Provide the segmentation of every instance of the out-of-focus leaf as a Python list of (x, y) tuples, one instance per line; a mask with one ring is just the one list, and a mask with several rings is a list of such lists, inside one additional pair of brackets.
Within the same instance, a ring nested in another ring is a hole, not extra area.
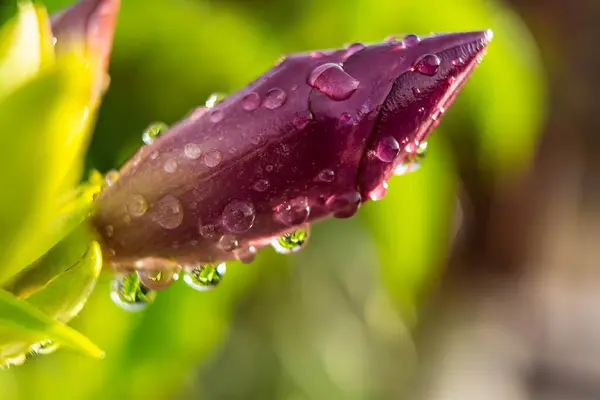
[(0, 102), (0, 148), (5, 150), (0, 162), (0, 179), (7, 189), (0, 199), (0, 224), (3, 228), (0, 238), (0, 284), (38, 258), (46, 249), (39, 253), (39, 240), (45, 240), (46, 234), (43, 228), (50, 222), (55, 210), (55, 202), (65, 177), (72, 165), (69, 161), (73, 159), (69, 144), (77, 140), (76, 132), (80, 132), (85, 119), (85, 109), (89, 96), (90, 78), (81, 59), (58, 62), (55, 67), (44, 71)]
[(18, 11), (15, 17), (9, 20), (0, 31), (0, 100), (24, 82), (34, 77), (42, 67), (50, 65), (54, 57), (52, 46), (52, 37), (48, 17), (44, 8), (40, 6), (36, 6), (27, 1), (19, 1), (18, 6)]
[(87, 338), (76, 331), (51, 318), (27, 302), (19, 300), (4, 290), (0, 290), (0, 338), (2, 347), (0, 354), (6, 358), (12, 358), (18, 354), (9, 354), (16, 349), (27, 350), (27, 344), (25, 349), (22, 348), (23, 338), (41, 340), (48, 338), (61, 344), (85, 354), (98, 358), (103, 357), (103, 352)]

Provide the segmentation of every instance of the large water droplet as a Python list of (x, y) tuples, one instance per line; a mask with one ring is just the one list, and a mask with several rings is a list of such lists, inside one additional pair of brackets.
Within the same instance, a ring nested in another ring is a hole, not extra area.
[(217, 104), (226, 98), (226, 95), (222, 93), (212, 93), (208, 98), (205, 103), (206, 108), (212, 108)]
[(112, 280), (110, 296), (113, 302), (120, 307), (128, 311), (140, 311), (152, 304), (156, 296), (155, 292), (147, 288), (141, 284), (138, 274), (135, 271), (126, 275), (119, 274)]
[(281, 204), (276, 207), (274, 216), (277, 221), (287, 226), (294, 226), (306, 222), (310, 213), (310, 208), (307, 197), (301, 196)]
[(296, 252), (303, 248), (306, 243), (308, 239), (308, 225), (305, 228), (294, 231), (283, 235), (277, 238), (273, 238), (271, 242), (272, 247), (280, 254), (287, 254)]
[(169, 129), (168, 125), (160, 122), (155, 122), (147, 127), (144, 131), (142, 135), (142, 139), (144, 143), (148, 145), (153, 143), (155, 139), (163, 133)]
[(105, 174), (105, 182), (107, 186), (111, 186), (116, 182), (117, 182), (120, 176), (120, 173), (116, 170), (111, 170)]
[(201, 147), (194, 143), (189, 143), (185, 145), (184, 149), (184, 153), (188, 159), (194, 159), (194, 160), (199, 158), (201, 154)]
[(310, 74), (308, 78), (308, 84), (334, 100), (339, 101), (346, 100), (354, 93), (359, 86), (360, 82), (345, 72), (339, 64), (332, 63), (328, 63), (316, 67)]
[(216, 167), (221, 163), (222, 159), (222, 153), (218, 150), (211, 150), (204, 154), (204, 156), (203, 161), (206, 166), (210, 168), (212, 168)]
[(257, 192), (263, 192), (267, 190), (269, 186), (269, 182), (265, 179), (261, 179), (257, 181), (256, 181), (253, 187)]
[(161, 226), (166, 229), (174, 229), (181, 225), (183, 218), (183, 207), (180, 201), (174, 195), (166, 195), (153, 205), (152, 210), (152, 219)]
[(221, 249), (225, 252), (230, 252), (238, 248), (239, 247), (239, 243), (237, 239), (233, 236), (227, 234), (222, 236), (219, 240), (218, 244)]
[(344, 55), (344, 59), (346, 59), (366, 47), (364, 44), (360, 43), (353, 43), (349, 45), (348, 45), (346, 49), (346, 51)]
[(336, 194), (329, 197), (326, 201), (326, 205), (335, 218), (350, 218), (356, 213), (360, 206), (362, 198), (358, 192), (350, 192), (348, 193), (340, 194)]
[(335, 173), (333, 170), (329, 169), (323, 169), (318, 175), (317, 179), (320, 181), (329, 183), (334, 181), (335, 177)]
[(383, 138), (378, 142), (375, 154), (379, 160), (386, 163), (390, 163), (394, 161), (398, 155), (401, 148), (395, 138), (391, 136), (388, 136)]
[(226, 271), (226, 265), (223, 263), (216, 265), (207, 264), (195, 266), (188, 272), (184, 276), (184, 282), (193, 289), (200, 291), (204, 291), (212, 289), (220, 283)]
[(435, 75), (438, 71), (441, 63), (441, 59), (437, 55), (433, 54), (426, 54), (418, 59), (412, 68), (416, 71), (422, 74), (427, 76), (431, 76)]
[(273, 88), (267, 92), (266, 96), (263, 103), (264, 107), (271, 110), (276, 109), (282, 106), (285, 102), (287, 97), (286, 92), (279, 88)]
[(405, 36), (403, 40), (403, 43), (405, 47), (412, 47), (418, 45), (420, 42), (420, 37), (415, 34), (409, 34)]
[(130, 196), (126, 202), (126, 206), (127, 210), (131, 217), (140, 217), (145, 214), (148, 208), (148, 204), (146, 200), (143, 196), (138, 194), (133, 194), (135, 195)]
[(242, 106), (244, 110), (249, 111), (255, 110), (255, 109), (259, 107), (261, 100), (259, 94), (255, 92), (251, 92), (243, 97), (241, 101)]
[(224, 227), (229, 231), (235, 233), (242, 233), (248, 231), (253, 226), (255, 218), (255, 211), (253, 205), (243, 201), (235, 200), (226, 205), (222, 215), (222, 222)]
[(179, 277), (178, 272), (174, 269), (158, 270), (149, 269), (147, 270), (141, 270), (137, 271), (138, 276), (142, 285), (149, 289), (154, 290), (163, 290), (167, 288), (173, 284)]
[(178, 163), (176, 159), (172, 158), (170, 159), (168, 159), (164, 164), (163, 168), (165, 172), (170, 173), (174, 173), (176, 172), (178, 167)]

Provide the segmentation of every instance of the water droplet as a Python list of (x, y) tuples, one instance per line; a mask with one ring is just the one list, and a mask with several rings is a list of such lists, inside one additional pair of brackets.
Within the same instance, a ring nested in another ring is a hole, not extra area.
[(147, 288), (141, 284), (138, 274), (135, 271), (126, 275), (119, 274), (112, 280), (110, 297), (114, 303), (125, 310), (130, 311), (140, 311), (152, 304), (156, 296), (155, 292)]
[(264, 107), (271, 110), (276, 109), (282, 106), (286, 100), (287, 97), (286, 92), (279, 88), (273, 88), (267, 92), (266, 96), (263, 103)]
[(353, 43), (349, 45), (348, 45), (345, 52), (344, 59), (346, 59), (366, 47), (364, 44), (360, 43)]
[(394, 172), (395, 175), (398, 176), (404, 175), (408, 173), (417, 171), (421, 167), (420, 163), (416, 161), (411, 161), (413, 162), (406, 162), (398, 164), (395, 169)]
[(222, 159), (222, 153), (218, 150), (211, 150), (204, 154), (203, 162), (207, 167), (212, 168), (216, 167), (221, 163)]
[(318, 180), (324, 182), (333, 182), (335, 178), (335, 173), (333, 170), (329, 169), (323, 169), (318, 175)]
[(223, 112), (220, 110), (212, 110), (209, 116), (210, 121), (214, 123), (220, 122), (223, 118)]
[(167, 288), (173, 284), (179, 277), (175, 269), (155, 270), (151, 269), (145, 270), (138, 270), (137, 273), (141, 284), (145, 287), (152, 290), (163, 290)]
[(194, 143), (189, 143), (185, 145), (184, 150), (184, 154), (190, 159), (194, 159), (194, 160), (199, 158), (201, 154), (201, 147)]
[(419, 144), (418, 146), (414, 145), (414, 149), (409, 152), (409, 156), (401, 163), (396, 166), (394, 172), (395, 175), (403, 175), (412, 172), (417, 171), (421, 166), (420, 162), (425, 156), (427, 148), (427, 142), (425, 141)]
[(310, 57), (316, 59), (321, 58), (325, 56), (325, 53), (320, 51), (313, 51), (309, 53)]
[(142, 135), (142, 139), (144, 143), (148, 145), (153, 143), (155, 139), (169, 129), (168, 125), (159, 122), (155, 122), (147, 127), (144, 131)]
[(300, 130), (305, 128), (309, 124), (313, 117), (309, 110), (305, 112), (302, 112), (296, 115), (293, 120), (293, 124), (296, 128)]
[(178, 167), (178, 164), (176, 159), (172, 158), (165, 162), (163, 169), (168, 173), (175, 173)]
[(390, 163), (394, 161), (398, 155), (400, 150), (400, 147), (396, 139), (391, 136), (388, 136), (383, 138), (378, 142), (375, 154), (379, 160), (386, 163)]
[(150, 159), (155, 160), (158, 158), (159, 154), (157, 151), (155, 151), (150, 154)]
[(184, 282), (193, 289), (200, 291), (204, 291), (212, 289), (220, 283), (226, 271), (226, 265), (223, 263), (216, 265), (207, 264), (195, 266), (188, 272), (184, 276)]
[(336, 194), (329, 197), (326, 202), (326, 205), (335, 218), (347, 218), (351, 217), (356, 213), (360, 206), (362, 198), (358, 192), (350, 192), (343, 194)]
[(409, 34), (405, 36), (403, 40), (403, 44), (407, 47), (412, 47), (418, 45), (420, 42), (420, 37), (414, 34)]
[(157, 202), (152, 208), (152, 219), (161, 226), (166, 229), (174, 229), (181, 225), (183, 218), (183, 208), (181, 203), (174, 195), (166, 195)]
[(143, 196), (138, 194), (133, 194), (126, 202), (126, 208), (129, 214), (133, 217), (140, 217), (145, 214), (148, 208), (148, 205), (146, 200)]
[(348, 99), (357, 89), (360, 83), (360, 82), (345, 72), (339, 64), (331, 63), (323, 64), (313, 69), (308, 78), (308, 84), (334, 100), (339, 101)]
[(261, 179), (254, 183), (253, 189), (259, 192), (263, 192), (267, 190), (269, 186), (269, 182), (268, 181), (264, 179)]
[(251, 92), (243, 97), (241, 101), (242, 106), (244, 110), (249, 111), (255, 110), (255, 109), (259, 107), (261, 100), (259, 94), (255, 92)]
[(106, 236), (110, 238), (113, 237), (114, 233), (114, 227), (111, 225), (107, 225), (106, 224), (105, 229)]
[(431, 117), (434, 121), (435, 121), (439, 120), (445, 111), (445, 109), (444, 107), (440, 107), (436, 110), (435, 110)]
[(273, 165), (267, 165), (265, 168), (266, 171), (268, 172), (272, 172), (274, 169)]
[(287, 254), (296, 252), (303, 248), (306, 243), (308, 239), (308, 225), (306, 228), (300, 229), (283, 235), (277, 238), (273, 238), (271, 242), (272, 247), (280, 254)]
[(291, 87), (291, 91), (296, 91), (299, 87), (300, 86), (296, 84)]
[(41, 355), (45, 355), (50, 354), (57, 350), (60, 347), (59, 344), (50, 340), (44, 340), (39, 342), (32, 345), (30, 349), (32, 353)]
[(222, 215), (222, 225), (229, 231), (235, 233), (242, 233), (248, 231), (253, 226), (256, 215), (253, 205), (243, 201), (235, 200), (226, 205)]
[(460, 67), (465, 65), (465, 60), (463, 58), (459, 57), (453, 60), (452, 61), (453, 66), (455, 66)]
[(205, 103), (205, 107), (210, 109), (211, 108), (212, 108), (217, 104), (222, 101), (226, 98), (226, 95), (222, 93), (212, 93), (208, 98)]
[(376, 201), (380, 200), (384, 198), (386, 194), (388, 189), (388, 185), (387, 182), (383, 182), (379, 185), (369, 193), (369, 197), (373, 200)]
[(239, 261), (244, 264), (249, 264), (253, 262), (256, 258), (257, 252), (256, 248), (253, 246), (251, 246), (246, 249), (236, 250), (234, 253), (235, 258)]
[(418, 59), (412, 68), (416, 71), (424, 75), (429, 76), (434, 76), (438, 71), (441, 63), (441, 59), (437, 55), (433, 54), (426, 54)]
[(116, 170), (111, 170), (105, 174), (105, 182), (107, 186), (111, 186), (119, 179), (120, 175), (120, 173)]
[(227, 234), (222, 236), (219, 240), (218, 244), (221, 249), (225, 252), (230, 252), (238, 248), (239, 244), (238, 240), (233, 236)]
[(294, 226), (306, 222), (310, 213), (310, 208), (307, 197), (301, 196), (281, 204), (276, 207), (274, 216), (277, 221), (287, 226)]
[(216, 226), (211, 224), (205, 224), (207, 225), (200, 224), (199, 227), (199, 232), (202, 237), (207, 239), (210, 238), (214, 237), (216, 232)]

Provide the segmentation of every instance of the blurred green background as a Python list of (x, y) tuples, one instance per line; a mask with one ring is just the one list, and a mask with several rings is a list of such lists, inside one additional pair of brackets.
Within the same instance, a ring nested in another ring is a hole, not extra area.
[[(215, 92), (231, 93), (269, 68), (284, 53), (341, 46), (352, 41), (376, 42), (393, 33), (427, 33), (492, 28), (496, 34), (486, 58), (431, 139), (427, 156), (419, 172), (392, 179), (386, 199), (368, 204), (351, 220), (322, 222), (312, 227), (310, 244), (300, 253), (283, 257), (265, 249), (251, 265), (230, 264), (223, 283), (213, 292), (197, 293), (180, 282), (159, 295), (155, 303), (143, 313), (128, 313), (113, 305), (108, 297), (110, 276), (104, 276), (83, 312), (71, 324), (107, 351), (102, 362), (64, 351), (30, 360), (23, 366), (0, 373), (1, 399), (168, 399), (181, 398), (230, 399), (386, 399), (411, 398), (408, 392), (418, 362), (413, 336), (424, 300), (437, 284), (463, 220), (458, 198), (463, 174), (483, 188), (510, 186), (531, 164), (545, 108), (544, 73), (535, 43), (517, 15), (501, 1), (479, 0), (430, 1), (312, 0), (123, 0), (111, 66), (111, 87), (105, 98), (87, 161), (89, 167), (105, 172), (122, 164), (141, 144), (141, 132), (151, 121), (175, 122)], [(46, 0), (50, 12), (71, 4), (69, 0)]]

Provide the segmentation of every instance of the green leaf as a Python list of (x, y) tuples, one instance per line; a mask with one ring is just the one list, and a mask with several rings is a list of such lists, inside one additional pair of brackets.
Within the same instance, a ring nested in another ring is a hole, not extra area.
[(4, 97), (26, 81), (33, 78), (41, 68), (52, 63), (53, 58), (52, 39), (48, 17), (43, 7), (35, 6), (31, 2), (20, 1), (17, 6), (18, 10), (17, 14), (4, 25), (0, 31), (0, 98)]
[(0, 238), (0, 284), (43, 255), (44, 246), (39, 243), (47, 238), (46, 228), (57, 210), (55, 201), (72, 166), (73, 155), (71, 143), (77, 140), (77, 132), (81, 132), (87, 116), (86, 106), (89, 100), (90, 86), (90, 77), (81, 59), (69, 58), (44, 71), (0, 102), (0, 148), (5, 151), (0, 160), (0, 179), (8, 189), (0, 199), (0, 224), (3, 228)]
[(19, 300), (4, 290), (0, 290), (0, 333), (1, 345), (0, 354), (4, 361), (19, 354), (9, 354), (17, 349), (23, 350), (29, 348), (22, 338), (42, 340), (47, 338), (85, 354), (98, 358), (103, 357), (103, 352), (87, 338), (76, 331), (51, 318), (27, 302)]

